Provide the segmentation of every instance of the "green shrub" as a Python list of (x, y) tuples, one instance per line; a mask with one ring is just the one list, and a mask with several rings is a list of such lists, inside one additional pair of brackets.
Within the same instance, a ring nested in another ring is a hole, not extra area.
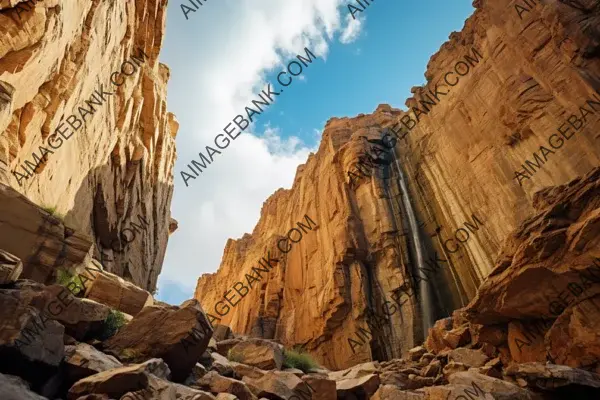
[(130, 348), (126, 348), (121, 351), (119, 355), (119, 359), (125, 361), (129, 360), (133, 360), (142, 356), (142, 354), (138, 351), (134, 349)]
[(306, 373), (310, 370), (318, 367), (318, 365), (309, 354), (304, 352), (300, 350), (284, 350), (284, 361), (283, 366), (287, 368), (295, 368), (301, 370)]
[[(56, 276), (56, 283), (62, 286), (67, 287), (72, 294), (77, 295), (84, 289), (84, 286), (79, 275), (73, 275), (70, 270), (63, 268), (58, 268)], [(72, 291), (73, 284), (69, 288), (69, 283), (72, 283), (76, 285), (78, 289), (76, 293)]]
[(117, 310), (111, 309), (107, 318), (103, 321), (103, 325), (100, 330), (99, 334), (97, 335), (97, 339), (103, 341), (115, 335), (118, 331), (125, 323), (125, 317), (123, 313)]
[(41, 208), (46, 211), (50, 214), (59, 219), (64, 220), (64, 216), (61, 214), (56, 212), (56, 206), (52, 206), (42, 205)]
[(243, 356), (239, 353), (235, 353), (231, 351), (234, 349), (229, 349), (228, 352), (227, 357), (229, 361), (237, 362), (241, 362), (243, 360)]

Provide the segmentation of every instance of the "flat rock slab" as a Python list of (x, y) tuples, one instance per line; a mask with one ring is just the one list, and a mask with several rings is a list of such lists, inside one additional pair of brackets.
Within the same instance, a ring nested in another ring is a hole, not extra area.
[(82, 396), (90, 394), (105, 394), (114, 398), (118, 398), (126, 393), (145, 389), (149, 387), (150, 383), (150, 377), (167, 378), (170, 372), (168, 367), (161, 359), (152, 359), (142, 363), (113, 369), (98, 373), (82, 379), (77, 382), (69, 389), (68, 396), (68, 400), (74, 400)]

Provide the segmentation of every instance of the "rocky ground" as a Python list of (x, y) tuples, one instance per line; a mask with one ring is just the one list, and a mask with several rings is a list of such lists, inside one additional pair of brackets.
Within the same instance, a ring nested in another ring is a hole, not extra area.
[(412, 349), (402, 359), (363, 363), (339, 372), (317, 367), (300, 369), (286, 368), (286, 348), (274, 341), (237, 335), (224, 325), (211, 326), (198, 301), (191, 299), (176, 307), (154, 300), (150, 293), (115, 275), (104, 271), (98, 261), (88, 258), (70, 270), (56, 269), (56, 284), (46, 284), (23, 278), (23, 264), (15, 255), (0, 250), (0, 399), (17, 399), (222, 399), (317, 400), (350, 399), (429, 399), (491, 398), (498, 399), (600, 399), (600, 378), (597, 293), (600, 280), (600, 261), (598, 252), (600, 211), (600, 167), (566, 185), (541, 191), (535, 200), (539, 213), (528, 220), (506, 242), (495, 268), (470, 304), (435, 324), (423, 345)]
[[(530, 399), (553, 399), (576, 393), (579, 399), (596, 397), (600, 391), (600, 375), (581, 369), (541, 362), (511, 363), (499, 349), (508, 336), (499, 329), (486, 331), (483, 326), (467, 323), (460, 310), (454, 316), (438, 322), (423, 346), (410, 350), (406, 357), (385, 362), (369, 362), (341, 371), (329, 371), (321, 367), (305, 371), (284, 367), (284, 347), (273, 341), (234, 335), (228, 327), (217, 325), (213, 331), (198, 303), (192, 299), (179, 307), (157, 304), (144, 307), (113, 336), (105, 340), (91, 339), (113, 307), (123, 306), (114, 303), (109, 306), (64, 292), (59, 285), (47, 286), (19, 278), (20, 262), (3, 252), (1, 265), (3, 283), (0, 295), (2, 322), (0, 341), (0, 399), (18, 399), (194, 399), (250, 400), (255, 399), (287, 400), (298, 399), (330, 400), (341, 399), (456, 399), (461, 398)], [(128, 286), (116, 279), (111, 290), (127, 294)], [(51, 315), (56, 307), (48, 304), (67, 304), (56, 317)]]

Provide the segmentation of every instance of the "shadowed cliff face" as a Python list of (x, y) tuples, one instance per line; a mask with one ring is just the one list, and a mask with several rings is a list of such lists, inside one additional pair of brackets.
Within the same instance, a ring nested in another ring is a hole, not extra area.
[[(460, 33), (454, 33), (428, 63), (426, 87), (413, 87), (414, 96), (407, 101), (408, 113), (381, 105), (373, 114), (328, 121), (319, 150), (301, 165), (291, 190), (279, 190), (266, 201), (254, 231), (238, 240), (228, 240), (219, 272), (200, 277), (195, 295), (207, 312), (238, 332), (278, 339), (288, 347), (301, 344), (327, 367), (340, 368), (372, 359), (391, 359), (423, 340), (430, 320), (448, 315), (455, 309), (466, 304), (492, 269), (500, 247), (510, 232), (533, 214), (533, 195), (543, 187), (563, 184), (599, 165), (600, 72), (599, 45), (600, 8), (593, 1), (567, 2), (550, 1), (522, 11), (514, 1), (476, 1), (477, 10)], [(373, 144), (361, 138), (382, 139), (382, 129), (395, 126), (399, 138), (391, 156), (394, 161), (351, 183), (350, 175), (362, 153), (368, 153)], [(276, 244), (307, 213), (319, 225), (285, 255)], [(246, 274), (257, 277), (251, 270), (269, 250), (277, 265), (250, 285)], [(440, 260), (425, 283), (418, 279), (421, 260)], [(406, 194), (402, 192), (401, 173), (405, 176)], [(409, 221), (412, 207), (417, 227)], [(223, 313), (224, 304), (232, 309)]]
[[(11, 186), (39, 205), (55, 208), (57, 213), (65, 215), (68, 225), (92, 237), (95, 244), (93, 256), (102, 261), (106, 268), (130, 279), (143, 288), (154, 289), (167, 244), (172, 189), (172, 170), (175, 158), (175, 137), (178, 125), (173, 115), (166, 111), (166, 86), (169, 75), (168, 68), (157, 61), (163, 35), (166, 1), (133, 2), (122, 0), (111, 2), (53, 0), (12, 7), (3, 2), (0, 6), (0, 37), (9, 38), (0, 44), (0, 182)], [(132, 223), (140, 225), (136, 230)]]

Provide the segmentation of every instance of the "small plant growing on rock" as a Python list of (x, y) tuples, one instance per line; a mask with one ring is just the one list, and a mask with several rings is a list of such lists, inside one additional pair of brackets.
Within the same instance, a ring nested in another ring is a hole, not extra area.
[(125, 317), (123, 313), (117, 310), (111, 309), (106, 319), (104, 320), (103, 325), (99, 333), (97, 338), (102, 341), (106, 340), (111, 337), (115, 335), (118, 331), (125, 323)]
[(120, 359), (124, 361), (128, 360), (132, 360), (141, 356), (142, 354), (138, 351), (134, 349), (130, 348), (125, 348), (120, 352), (119, 357)]
[(310, 370), (318, 367), (318, 365), (309, 354), (302, 351), (303, 350), (284, 350), (284, 361), (283, 366), (287, 368), (293, 368), (301, 370), (306, 373)]
[[(56, 283), (62, 286), (67, 287), (72, 294), (78, 295), (84, 287), (79, 275), (72, 274), (70, 270), (63, 268), (58, 268), (56, 275)], [(74, 286), (72, 285), (69, 286), (69, 283), (73, 283), (79, 289), (75, 293), (71, 288)]]
[(239, 353), (236, 353), (232, 351), (234, 349), (229, 349), (228, 352), (227, 357), (229, 361), (237, 362), (241, 362), (243, 360), (243, 356)]
[(53, 216), (61, 220), (64, 220), (64, 216), (61, 214), (56, 212), (56, 206), (50, 206), (44, 205), (40, 207)]

